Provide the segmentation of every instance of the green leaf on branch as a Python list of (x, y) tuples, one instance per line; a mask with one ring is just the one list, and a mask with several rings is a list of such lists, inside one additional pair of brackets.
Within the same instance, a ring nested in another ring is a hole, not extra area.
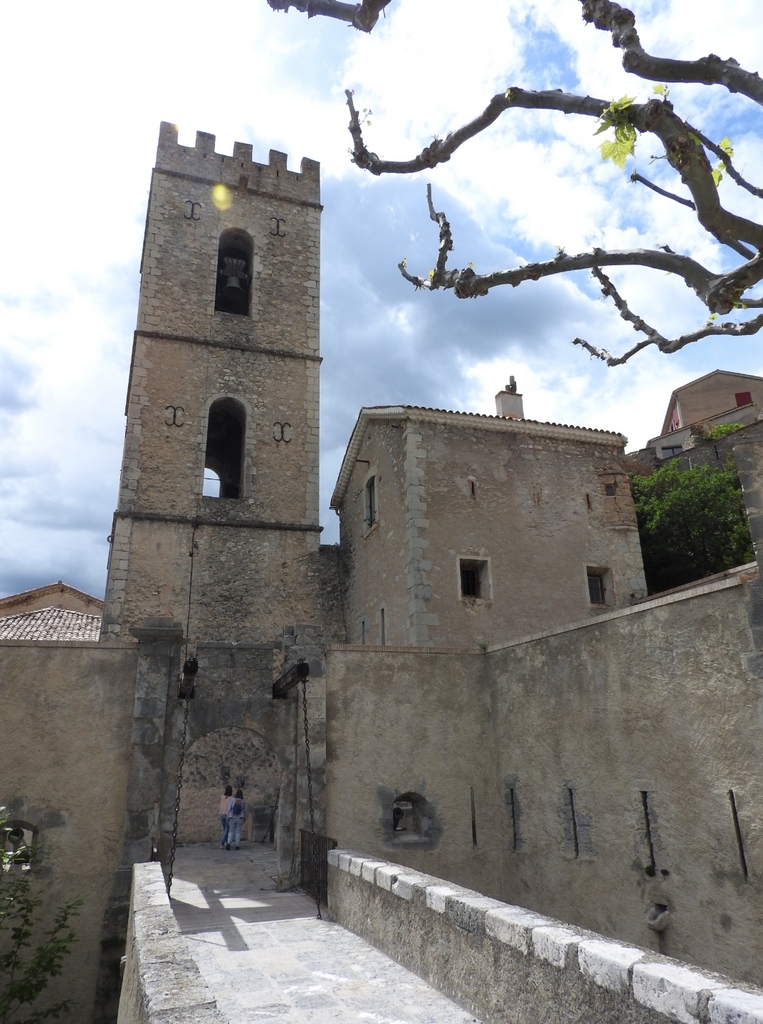
[[(713, 180), (717, 188), (725, 171), (725, 166), (723, 161), (719, 161), (712, 172)], [(721, 150), (731, 159), (734, 152), (733, 145), (728, 137), (724, 137), (718, 145)]]
[(600, 134), (610, 129), (614, 129), (614, 139), (603, 142), (600, 146), (601, 156), (604, 161), (611, 159), (619, 168), (624, 169), (628, 156), (634, 155), (637, 132), (630, 119), (634, 97), (626, 96), (612, 102), (601, 117), (601, 123), (595, 134)]

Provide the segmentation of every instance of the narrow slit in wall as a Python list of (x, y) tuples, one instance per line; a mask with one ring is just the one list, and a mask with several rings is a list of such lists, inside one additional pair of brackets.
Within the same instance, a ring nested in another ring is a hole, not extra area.
[(748, 868), (745, 855), (743, 842), (736, 803), (734, 791), (730, 789), (728, 793), (732, 811), (735, 833), (737, 842), (741, 865), (745, 881), (749, 880)]
[(509, 791), (512, 833), (512, 840), (511, 847), (512, 851), (516, 852), (518, 847), (516, 814), (515, 795), (514, 787), (510, 787)]
[(473, 846), (477, 848), (477, 833), (476, 820), (475, 797), (473, 787), (470, 787), (471, 824)]
[(572, 788), (568, 787), (567, 790), (571, 816), (573, 839), (574, 853), (575, 860), (579, 858), (579, 843), (575, 809), (573, 792)]
[(644, 816), (645, 836), (648, 848), (650, 863), (645, 869), (646, 874), (652, 876), (656, 875), (656, 861), (651, 827), (649, 801), (649, 796), (648, 791), (641, 791), (641, 797)]

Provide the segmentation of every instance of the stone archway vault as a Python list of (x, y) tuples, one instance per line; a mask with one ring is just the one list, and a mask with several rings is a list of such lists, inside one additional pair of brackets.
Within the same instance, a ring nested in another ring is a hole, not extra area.
[(258, 733), (244, 728), (226, 727), (214, 731), (200, 738), (189, 747), (186, 754), (178, 826), (178, 843), (209, 842), (219, 839), (219, 805), (224, 788), (227, 784), (243, 790), (249, 812), (245, 835), (254, 836), (250, 830), (256, 820), (257, 838), (261, 835), (285, 778), (278, 759), (271, 745)]

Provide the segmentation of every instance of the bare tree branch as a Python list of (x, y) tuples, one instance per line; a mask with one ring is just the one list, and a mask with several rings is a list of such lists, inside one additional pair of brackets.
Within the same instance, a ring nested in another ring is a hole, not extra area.
[(731, 92), (743, 94), (757, 103), (763, 105), (763, 81), (758, 73), (745, 71), (733, 58), (724, 60), (713, 54), (695, 61), (653, 57), (644, 50), (635, 27), (635, 17), (631, 11), (610, 0), (580, 0), (583, 8), (583, 18), (598, 29), (610, 32), (614, 46), (624, 51), (622, 64), (625, 70), (647, 80), (659, 82), (676, 82), (722, 85)]
[[(699, 221), (718, 241), (731, 247), (746, 259), (752, 256), (751, 250), (742, 244), (746, 242), (756, 250), (763, 249), (763, 226), (728, 211), (721, 205), (710, 165), (701, 143), (694, 138), (691, 130), (674, 112), (671, 102), (653, 99), (644, 104), (633, 104), (628, 110), (630, 121), (638, 131), (654, 133), (663, 143), (668, 161), (691, 191)], [(480, 115), (442, 140), (437, 138), (417, 156), (407, 161), (382, 160), (367, 148), (363, 140), (361, 120), (355, 107), (351, 90), (345, 90), (351, 118), (349, 128), (353, 141), (353, 162), (374, 174), (390, 173), (401, 174), (415, 173), (447, 161), (456, 149), (490, 125), (506, 110), (513, 108), (554, 110), (600, 118), (610, 106), (606, 101), (557, 91), (529, 91), (513, 87), (505, 93), (495, 95)]]
[(607, 349), (595, 347), (584, 339), (574, 338), (573, 344), (581, 346), (593, 356), (602, 360), (609, 366), (621, 365), (640, 350), (654, 343), (662, 353), (668, 354), (673, 353), (690, 344), (709, 336), (727, 336), (734, 337), (754, 335), (763, 328), (763, 313), (759, 316), (743, 323), (726, 322), (721, 324), (706, 324), (702, 328), (685, 334), (671, 340), (663, 339), (659, 341), (647, 339), (638, 343), (620, 356), (613, 356)]
[(447, 135), (445, 139), (436, 139), (419, 154), (410, 160), (400, 161), (383, 160), (367, 149), (362, 136), (361, 121), (353, 103), (353, 93), (349, 90), (345, 91), (350, 112), (349, 130), (353, 139), (352, 161), (359, 167), (375, 175), (388, 174), (408, 174), (432, 168), (447, 161), (459, 147), (491, 125), (506, 110), (512, 108), (557, 110), (567, 114), (579, 114), (599, 118), (609, 106), (608, 101), (551, 90), (545, 91), (529, 91), (518, 88), (510, 88), (504, 93), (499, 93), (492, 98), (482, 113), (462, 127)]
[(378, 20), (380, 14), (392, 0), (364, 0), (360, 3), (354, 4), (342, 2), (338, 0), (266, 0), (273, 10), (280, 10), (286, 12), (292, 7), (308, 15), (308, 17), (325, 16), (347, 23), (362, 31), (371, 32)]
[(591, 272), (601, 285), (603, 295), (612, 299), (619, 312), (621, 317), (632, 325), (634, 329), (647, 335), (647, 340), (642, 343), (642, 347), (648, 344), (665, 342), (664, 337), (640, 317), (632, 313), (626, 302), (622, 297), (609, 277), (598, 267), (594, 267)]
[[(477, 274), (471, 265), (462, 269), (448, 269), (447, 262), (454, 243), (446, 215), (435, 210), (429, 185), (426, 191), (430, 217), (438, 226), (439, 242), (435, 267), (426, 278), (408, 272), (405, 259), (398, 265), (403, 277), (418, 289), (452, 289), (460, 299), (487, 294), (492, 288), (586, 269), (591, 271), (622, 316), (646, 337), (624, 354), (616, 357), (580, 338), (575, 343), (615, 366), (650, 344), (668, 353), (710, 335), (751, 335), (763, 328), (763, 314), (742, 323), (712, 324), (669, 340), (631, 310), (602, 267), (633, 266), (676, 274), (691, 288), (712, 315), (729, 313), (736, 308), (763, 308), (763, 298), (745, 298), (747, 292), (763, 279), (763, 225), (726, 209), (721, 203), (714, 171), (707, 154), (715, 154), (732, 180), (760, 199), (763, 191), (745, 180), (724, 150), (677, 115), (667, 95), (641, 103), (615, 102), (553, 90), (531, 91), (513, 87), (494, 96), (479, 115), (442, 138), (436, 138), (411, 160), (384, 160), (368, 148), (363, 137), (363, 121), (354, 106), (352, 91), (347, 90), (353, 163), (373, 174), (412, 174), (446, 163), (461, 146), (491, 126), (504, 112), (513, 108), (557, 111), (594, 118), (615, 131), (615, 143), (602, 148), (603, 154), (624, 163), (637, 133), (655, 135), (663, 145), (666, 159), (690, 192), (688, 200), (634, 172), (630, 179), (694, 211), (699, 222), (714, 238), (743, 257), (744, 262), (726, 273), (716, 273), (666, 245), (651, 249), (605, 251), (599, 248), (572, 256), (562, 251), (553, 259), (486, 274)], [(631, 11), (612, 0), (580, 0), (584, 19), (612, 36), (613, 45), (622, 50), (625, 70), (645, 80), (720, 85), (763, 106), (763, 81), (757, 73), (747, 72), (733, 59), (724, 60), (714, 55), (692, 61), (655, 57), (643, 50)], [(267, 0), (274, 9), (296, 8), (310, 15), (325, 15), (370, 32), (390, 0), (364, 0), (356, 5), (335, 0)]]
[(630, 182), (638, 182), (644, 185), (658, 194), (664, 197), (668, 198), (693, 210), (697, 210), (695, 204), (690, 200), (685, 199), (663, 189), (634, 171), (631, 175)]
[(763, 279), (763, 253), (758, 253), (743, 264), (723, 274), (715, 274), (691, 258), (674, 252), (668, 248), (606, 251), (595, 247), (590, 253), (570, 255), (561, 250), (552, 260), (528, 264), (517, 268), (480, 275), (470, 267), (453, 271), (446, 268), (447, 255), (453, 249), (452, 232), (446, 214), (436, 212), (432, 203), (431, 186), (427, 186), (427, 199), (431, 218), (439, 226), (439, 244), (437, 266), (427, 278), (408, 273), (406, 260), (401, 261), (399, 268), (403, 277), (417, 288), (429, 290), (452, 289), (458, 298), (469, 298), (487, 294), (492, 288), (502, 285), (517, 286), (527, 280), (534, 280), (578, 270), (600, 268), (604, 266), (636, 266), (677, 274), (691, 288), (711, 313), (726, 314), (744, 304), (744, 293)]
[(753, 195), (759, 198), (763, 198), (763, 189), (754, 186), (747, 182), (735, 168), (729, 155), (723, 149), (708, 138), (700, 131), (687, 123), (687, 128), (697, 136), (705, 147), (715, 154), (724, 165), (726, 173), (741, 187), (745, 189)]

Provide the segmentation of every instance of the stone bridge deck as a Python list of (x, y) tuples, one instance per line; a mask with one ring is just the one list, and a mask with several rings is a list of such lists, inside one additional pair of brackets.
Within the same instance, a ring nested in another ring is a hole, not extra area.
[(477, 1020), (417, 977), (338, 924), (317, 920), (315, 903), (305, 894), (276, 892), (276, 859), (272, 849), (246, 842), (240, 851), (221, 851), (212, 843), (178, 848), (172, 891), (172, 907), (180, 929), (223, 1017), (232, 1024), (441, 1024), (469, 1024)]

